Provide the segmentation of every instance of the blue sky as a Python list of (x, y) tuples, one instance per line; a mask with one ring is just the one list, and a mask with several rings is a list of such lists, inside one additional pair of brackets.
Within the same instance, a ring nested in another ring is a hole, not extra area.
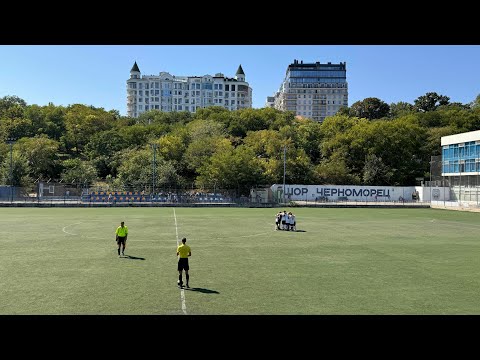
[(119, 110), (122, 115), (126, 115), (126, 84), (132, 64), (136, 61), (143, 75), (157, 74), (162, 71), (181, 76), (213, 74), (220, 72), (229, 77), (233, 77), (240, 63), (253, 90), (253, 108), (264, 107), (266, 97), (277, 91), (284, 77), (287, 66), (296, 59), (306, 62), (346, 62), (349, 88), (349, 105), (368, 97), (377, 97), (388, 103), (403, 101), (412, 103), (418, 97), (430, 91), (449, 96), (451, 102), (467, 103), (473, 101), (480, 92), (480, 45), (338, 45), (163, 45), (11, 45), (0, 45), (0, 96), (15, 95), (23, 99), (29, 104), (47, 105), (50, 101), (56, 105), (82, 104)]

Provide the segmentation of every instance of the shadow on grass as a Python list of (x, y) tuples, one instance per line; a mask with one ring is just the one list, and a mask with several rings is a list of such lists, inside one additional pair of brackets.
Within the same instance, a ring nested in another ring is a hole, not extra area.
[(307, 232), (304, 230), (296, 230), (293, 232)]
[(123, 257), (127, 259), (140, 260), (145, 260), (145, 258), (132, 256), (128, 255), (126, 255)]
[(219, 292), (218, 291), (202, 288), (187, 288), (185, 287), (182, 289), (186, 290), (199, 292), (203, 293), (212, 294), (219, 294)]

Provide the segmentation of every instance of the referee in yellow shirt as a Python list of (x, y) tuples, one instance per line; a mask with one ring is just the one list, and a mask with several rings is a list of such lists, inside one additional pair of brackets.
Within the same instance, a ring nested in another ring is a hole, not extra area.
[(124, 225), (124, 224), (123, 220), (120, 225), (116, 230), (116, 240), (118, 247), (118, 255), (120, 258), (120, 253), (121, 247), (122, 245), (122, 256), (125, 256), (124, 252), (128, 235), (128, 227)]
[(188, 257), (191, 256), (191, 250), (189, 246), (185, 244), (186, 242), (186, 238), (182, 238), (182, 244), (180, 244), (177, 248), (177, 256), (179, 256), (178, 263), (178, 267), (177, 267), (179, 274), (179, 279), (177, 283), (180, 288), (183, 288), (182, 271), (185, 270), (186, 278), (186, 287), (189, 288), (189, 272), (188, 274), (189, 268)]

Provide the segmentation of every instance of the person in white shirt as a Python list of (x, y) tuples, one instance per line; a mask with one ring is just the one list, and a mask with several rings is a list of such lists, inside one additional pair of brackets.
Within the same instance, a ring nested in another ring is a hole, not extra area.
[(287, 221), (287, 212), (284, 210), (281, 216), (282, 231), (283, 230), (287, 230), (286, 219)]
[(291, 214), (290, 217), (290, 228), (292, 231), (296, 231), (296, 219), (294, 214), (293, 213), (289, 213)]
[(275, 230), (280, 230), (281, 216), (281, 212), (278, 212), (275, 216)]
[(286, 223), (287, 229), (288, 231), (292, 230), (292, 214), (290, 211), (287, 215)]

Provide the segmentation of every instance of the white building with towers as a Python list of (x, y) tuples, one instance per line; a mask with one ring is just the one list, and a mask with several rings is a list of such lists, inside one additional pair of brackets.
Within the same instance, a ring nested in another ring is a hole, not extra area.
[(151, 110), (158, 110), (166, 112), (181, 111), (195, 112), (199, 109), (211, 106), (220, 106), (230, 110), (235, 110), (252, 107), (252, 90), (245, 78), (245, 74), (240, 64), (234, 78), (229, 78), (220, 73), (214, 75), (192, 76), (176, 76), (166, 72), (161, 72), (157, 75), (142, 75), (136, 61), (130, 71), (130, 77), (127, 81), (127, 117), (138, 117), (141, 113)]

